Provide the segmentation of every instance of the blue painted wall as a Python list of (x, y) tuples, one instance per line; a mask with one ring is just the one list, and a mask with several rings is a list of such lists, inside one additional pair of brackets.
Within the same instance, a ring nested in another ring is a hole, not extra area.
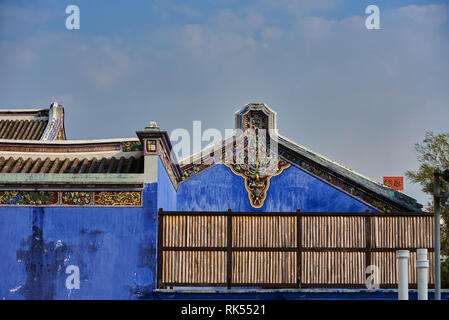
[(263, 207), (258, 209), (251, 206), (244, 184), (244, 179), (236, 175), (226, 166), (219, 164), (180, 184), (178, 188), (177, 209), (182, 211), (197, 210), (226, 210), (230, 208), (234, 211), (271, 211), (284, 212), (295, 211), (299, 208), (305, 212), (362, 212), (368, 209), (375, 211), (358, 200), (301, 170), (292, 166), (284, 170), (280, 175), (272, 177), (269, 189)]
[[(149, 293), (156, 285), (156, 251), (157, 220), (155, 215), (156, 201), (156, 184), (145, 185), (144, 208), (98, 208), (86, 207), (82, 208), (56, 207), (0, 207), (0, 239), (2, 246), (0, 253), (0, 298), (11, 299), (133, 299)], [(68, 275), (64, 273), (68, 265), (77, 265), (80, 271), (80, 290), (67, 290), (65, 283)]]
[(157, 209), (161, 208), (167, 211), (177, 211), (177, 193), (159, 157), (158, 162), (158, 175), (157, 192), (158, 196), (157, 200)]

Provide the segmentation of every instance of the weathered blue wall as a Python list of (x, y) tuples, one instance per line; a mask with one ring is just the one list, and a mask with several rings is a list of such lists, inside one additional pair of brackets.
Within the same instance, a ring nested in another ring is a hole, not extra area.
[[(0, 239), (2, 246), (0, 253), (0, 298), (11, 299), (132, 299), (148, 293), (155, 287), (156, 249), (157, 222), (155, 213), (156, 203), (156, 184), (145, 185), (144, 208), (85, 207), (81, 208), (57, 207), (0, 207)], [(77, 265), (80, 271), (80, 290), (67, 290), (65, 283), (67, 276), (65, 270), (68, 265)]]
[(19, 211), (17, 208), (9, 207), (0, 207), (0, 243), (2, 244), (0, 250), (0, 299), (22, 299), (26, 297), (21, 294), (20, 288), (26, 283), (27, 277), (25, 266), (23, 260), (17, 252), (23, 247), (28, 239), (32, 234), (32, 230), (33, 208), (24, 208)]
[(305, 212), (362, 212), (367, 209), (374, 210), (356, 199), (326, 183), (297, 168), (292, 166), (284, 170), (280, 175), (272, 177), (265, 202), (262, 208), (258, 209), (251, 207), (243, 178), (236, 175), (226, 166), (219, 164), (180, 184), (178, 188), (177, 205), (177, 210), (183, 211), (196, 210), (215, 210), (222, 211), (230, 208), (234, 211), (263, 211), (284, 212), (295, 211), (299, 208)]
[(161, 208), (167, 211), (177, 211), (177, 194), (175, 189), (169, 178), (167, 173), (160, 159), (158, 159), (158, 179), (157, 190), (158, 194), (157, 209)]

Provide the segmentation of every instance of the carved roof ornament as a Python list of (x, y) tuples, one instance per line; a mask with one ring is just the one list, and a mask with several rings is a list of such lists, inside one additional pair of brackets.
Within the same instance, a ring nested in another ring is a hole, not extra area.
[(49, 116), (49, 122), (40, 140), (50, 140), (48, 141), (57, 140), (66, 140), (64, 125), (64, 111), (63, 106), (56, 101), (55, 101), (50, 105)]
[(246, 188), (251, 206), (255, 208), (261, 208), (267, 196), (271, 178), (282, 173), (284, 169), (288, 168), (290, 164), (278, 157), (276, 123), (276, 113), (263, 103), (259, 104), (247, 104), (243, 108), (236, 112), (236, 128), (241, 130), (242, 135), (235, 147), (233, 161), (225, 161), (225, 165), (229, 167), (234, 174), (238, 175), (244, 179)]
[(248, 103), (242, 108), (236, 111), (235, 116), (235, 125), (236, 129), (240, 129), (244, 131), (251, 127), (257, 127), (265, 129), (277, 130), (277, 115), (275, 111), (270, 108), (264, 103)]

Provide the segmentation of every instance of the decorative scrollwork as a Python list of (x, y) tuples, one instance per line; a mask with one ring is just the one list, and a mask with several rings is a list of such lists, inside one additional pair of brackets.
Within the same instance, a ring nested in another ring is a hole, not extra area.
[(142, 206), (142, 196), (141, 192), (137, 191), (124, 191), (122, 192), (95, 192), (94, 197), (95, 205), (116, 206)]

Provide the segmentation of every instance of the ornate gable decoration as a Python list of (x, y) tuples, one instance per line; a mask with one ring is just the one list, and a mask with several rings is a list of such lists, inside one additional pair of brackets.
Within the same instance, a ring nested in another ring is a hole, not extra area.
[(246, 164), (224, 164), (230, 168), (233, 173), (245, 179), (245, 187), (248, 193), (248, 197), (250, 201), (251, 206), (255, 208), (261, 208), (263, 205), (266, 198), (270, 183), (271, 178), (282, 173), (284, 169), (288, 168), (290, 164), (283, 160), (279, 158), (278, 164), (275, 173), (271, 174), (266, 174), (263, 166), (254, 166)]
[(235, 127), (244, 131), (252, 127), (255, 128), (277, 130), (276, 123), (276, 112), (263, 103), (259, 104), (249, 103), (235, 113)]
[(282, 173), (284, 169), (288, 168), (290, 164), (278, 157), (277, 150), (276, 113), (270, 109), (264, 104), (249, 104), (236, 113), (236, 128), (242, 130), (242, 135), (239, 139), (233, 150), (233, 155), (232, 159), (227, 159), (223, 163), (230, 168), (233, 173), (245, 179), (245, 187), (247, 191), (251, 206), (255, 208), (261, 208), (267, 196), (271, 178)]

